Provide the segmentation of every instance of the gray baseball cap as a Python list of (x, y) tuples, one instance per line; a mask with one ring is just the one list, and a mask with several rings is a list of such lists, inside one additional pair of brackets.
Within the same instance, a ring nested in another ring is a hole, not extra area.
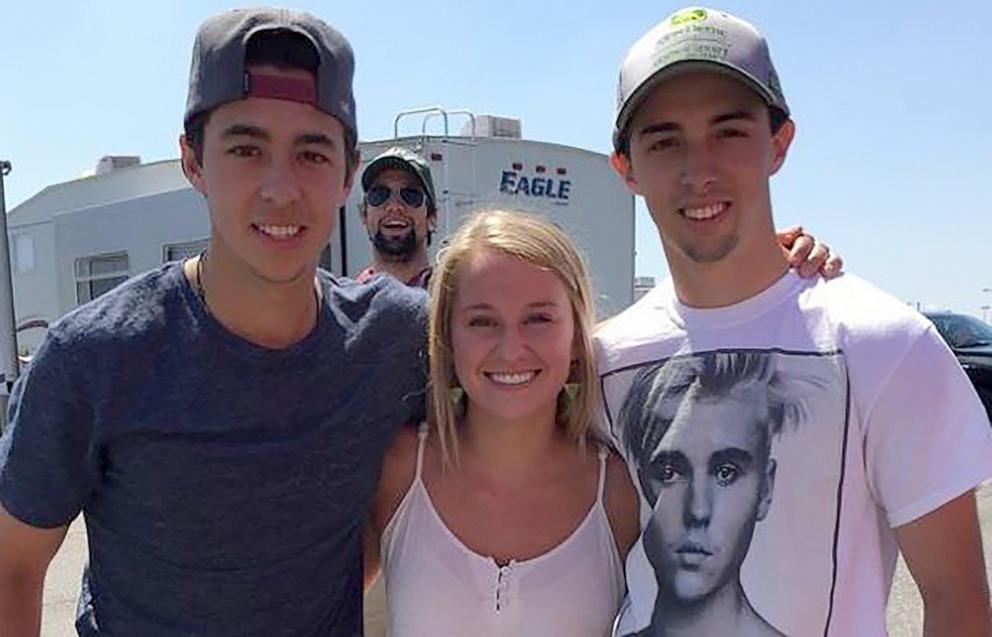
[(789, 112), (764, 36), (750, 23), (723, 11), (699, 7), (689, 7), (671, 14), (642, 37), (630, 48), (621, 65), (617, 96), (616, 118), (613, 139), (615, 149), (619, 150), (634, 112), (657, 84), (674, 73), (697, 68), (721, 72), (742, 81), (760, 95), (768, 105), (788, 116)]
[(422, 186), (430, 208), (436, 209), (436, 202), (434, 186), (430, 167), (427, 161), (420, 155), (404, 147), (396, 146), (388, 149), (373, 159), (368, 165), (363, 173), (361, 182), (364, 191), (367, 191), (379, 174), (388, 169), (397, 169), (406, 171), (416, 178)]
[[(353, 139), (357, 140), (355, 104), (352, 88), (354, 59), (350, 44), (344, 36), (321, 20), (305, 12), (277, 8), (261, 7), (228, 11), (209, 18), (200, 26), (193, 48), (185, 122), (200, 113), (206, 112), (226, 103), (252, 96), (258, 96), (310, 103), (320, 110), (338, 119)], [(263, 76), (251, 76), (245, 67), (245, 54), (249, 42), (257, 33), (287, 31), (301, 36), (312, 45), (319, 61), (316, 71), (316, 93), (307, 84)]]

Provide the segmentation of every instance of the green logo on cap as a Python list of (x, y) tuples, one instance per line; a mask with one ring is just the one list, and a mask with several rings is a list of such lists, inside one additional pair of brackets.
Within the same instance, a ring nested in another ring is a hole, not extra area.
[(677, 26), (686, 23), (706, 20), (707, 14), (706, 9), (686, 9), (675, 14), (671, 17), (670, 21), (673, 26)]

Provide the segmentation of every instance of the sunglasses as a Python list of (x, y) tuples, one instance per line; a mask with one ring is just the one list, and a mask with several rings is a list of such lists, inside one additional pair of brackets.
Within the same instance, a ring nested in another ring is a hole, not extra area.
[[(378, 207), (384, 204), (397, 192), (384, 185), (379, 184), (371, 187), (366, 194), (366, 200), (368, 204), (374, 207)], [(421, 189), (414, 187), (401, 187), (398, 192), (400, 200), (408, 206), (414, 208), (419, 208), (424, 202), (425, 194)]]

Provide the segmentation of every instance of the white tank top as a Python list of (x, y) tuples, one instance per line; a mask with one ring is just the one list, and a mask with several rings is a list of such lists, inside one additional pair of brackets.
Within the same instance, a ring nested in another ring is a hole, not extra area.
[(414, 480), (380, 538), (387, 597), (389, 637), (607, 637), (625, 591), (623, 570), (604, 504), (606, 450), (601, 448), (597, 498), (589, 512), (568, 538), (540, 556), (499, 567), (493, 559), (472, 551), (453, 534), (436, 511), (421, 476), (427, 428), (421, 427)]

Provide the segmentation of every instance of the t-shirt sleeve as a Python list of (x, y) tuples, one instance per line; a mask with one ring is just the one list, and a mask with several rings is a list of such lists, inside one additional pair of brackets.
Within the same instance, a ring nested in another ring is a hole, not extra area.
[(594, 402), (589, 431), (597, 439), (616, 448), (616, 441), (612, 435), (607, 401), (608, 383), (606, 375), (610, 370), (606, 362), (608, 358), (608, 350), (601, 336), (609, 320), (596, 327), (596, 336), (593, 340), (593, 355), (597, 363), (598, 372), (597, 383), (594, 389), (596, 398)]
[(383, 346), (380, 352), (384, 353), (389, 367), (390, 383), (400, 390), (403, 422), (421, 422), (426, 416), (425, 404), (427, 377), (427, 294), (423, 289), (409, 287), (387, 276), (376, 279), (382, 290), (373, 309), (382, 322), (379, 327)]
[(992, 433), (986, 413), (969, 380), (950, 350), (931, 326), (919, 337), (882, 387), (881, 392), (867, 416), (866, 449), (866, 469), (873, 494), (885, 511), (890, 525), (895, 528), (919, 518), (978, 485), (992, 475)]
[(596, 398), (590, 418), (589, 430), (590, 434), (600, 441), (614, 448), (619, 448), (610, 426), (610, 415), (608, 414), (605, 396), (605, 382), (600, 378), (595, 389), (596, 393)]
[(407, 422), (418, 423), (426, 419), (426, 389), (428, 382), (427, 331), (427, 298), (425, 293), (418, 289), (410, 306), (411, 317), (409, 322), (410, 336), (410, 341), (413, 345), (413, 350), (411, 376), (411, 391), (404, 403)]
[(53, 328), (31, 363), (16, 383), (11, 393), (7, 424), (0, 442), (0, 501), (7, 512), (29, 525), (41, 528), (52, 528), (67, 524), (75, 518), (97, 482), (99, 473), (95, 440), (93, 410), (87, 402), (80, 374), (87, 368), (72, 346)]

